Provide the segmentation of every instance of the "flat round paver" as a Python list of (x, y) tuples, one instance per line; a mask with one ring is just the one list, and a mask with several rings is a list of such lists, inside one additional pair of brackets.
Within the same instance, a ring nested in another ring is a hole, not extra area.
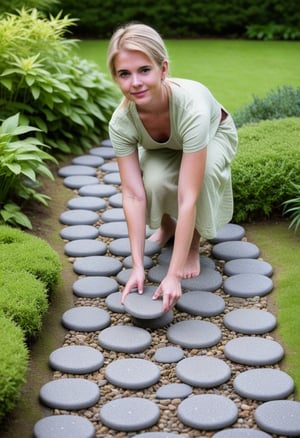
[(188, 313), (192, 315), (198, 315), (206, 317), (218, 315), (224, 311), (225, 307), (225, 303), (223, 299), (219, 296), (211, 292), (203, 291), (191, 291), (183, 294), (181, 298), (176, 302), (176, 308), (181, 311)]
[(70, 438), (68, 437), (77, 438), (95, 438), (95, 430), (93, 424), (86, 418), (81, 416), (73, 415), (52, 415), (43, 418), (37, 422), (34, 426), (33, 433), (34, 438)]
[(105, 175), (104, 174), (103, 181), (104, 183), (117, 185), (121, 185), (121, 181), (120, 174), (119, 172), (112, 172), (114, 173), (109, 173)]
[(104, 362), (104, 358), (102, 353), (94, 348), (88, 346), (78, 345), (73, 345), (69, 346), (63, 347), (52, 352), (49, 357), (49, 364), (53, 369), (68, 373), (81, 374), (91, 373), (101, 368)]
[(99, 182), (98, 178), (95, 176), (76, 175), (74, 176), (68, 176), (63, 180), (63, 184), (67, 187), (71, 189), (78, 189), (83, 186), (88, 185), (98, 184)]
[(160, 411), (158, 406), (153, 402), (144, 398), (134, 397), (126, 397), (106, 403), (101, 409), (99, 414), (100, 420), (103, 424), (110, 428), (121, 431), (136, 431), (141, 430), (156, 424), (160, 416)]
[(132, 323), (136, 326), (144, 328), (156, 329), (164, 327), (172, 322), (174, 318), (174, 314), (172, 309), (157, 318), (146, 319), (142, 318), (138, 318), (131, 316)]
[(121, 238), (128, 237), (128, 229), (126, 221), (117, 221), (113, 222), (107, 222), (101, 225), (98, 230), (100, 236), (114, 238)]
[(107, 210), (102, 213), (101, 217), (104, 222), (115, 222), (124, 221), (126, 220), (125, 215), (123, 208), (113, 208)]
[(283, 399), (290, 395), (294, 388), (294, 381), (289, 375), (284, 372), (277, 369), (267, 368), (262, 368), (260, 369), (248, 370), (237, 375), (233, 383), (236, 392), (243, 397), (255, 400), (268, 401), (270, 400)]
[(230, 241), (228, 242), (222, 242), (217, 244), (213, 246), (212, 251), (213, 256), (221, 260), (225, 260), (226, 261), (234, 259), (245, 258), (253, 258), (255, 259), (259, 257), (260, 251), (258, 247), (254, 244), (249, 242), (241, 241)]
[(102, 297), (106, 297), (110, 294), (115, 292), (118, 290), (119, 286), (115, 279), (109, 277), (101, 276), (92, 276), (90, 277), (85, 277), (81, 278), (74, 282), (72, 288), (75, 295), (82, 297), (91, 298)]
[(73, 268), (76, 273), (85, 275), (106, 276), (114, 275), (118, 273), (122, 268), (122, 263), (115, 258), (107, 256), (89, 256), (83, 258), (77, 259), (73, 264)]
[(59, 219), (61, 223), (68, 225), (92, 225), (96, 223), (99, 219), (99, 217), (97, 213), (93, 211), (87, 210), (78, 209), (76, 210), (72, 210), (66, 211), (61, 214)]
[(87, 408), (97, 403), (100, 397), (100, 391), (98, 385), (95, 383), (83, 378), (59, 378), (61, 379), (54, 380), (43, 385), (40, 391), (40, 400), (47, 406), (56, 409), (77, 410)]
[(261, 429), (274, 434), (292, 437), (300, 437), (300, 402), (289, 400), (277, 400), (267, 402), (261, 405), (256, 409), (254, 414), (256, 422)]
[[(163, 248), (162, 247), (160, 255), (158, 257), (158, 263), (161, 264), (169, 264), (171, 259), (173, 248), (172, 246), (168, 246)], [(210, 258), (206, 256), (200, 255), (200, 263), (201, 269), (206, 268), (215, 269), (215, 262)]]
[(281, 360), (284, 355), (284, 351), (280, 344), (275, 341), (259, 337), (252, 337), (246, 336), (244, 337), (236, 338), (231, 340), (225, 345), (224, 352), (227, 358), (235, 362), (248, 365), (259, 366), (275, 364)]
[(62, 167), (58, 170), (58, 175), (62, 177), (65, 177), (77, 175), (92, 176), (96, 176), (96, 171), (93, 167), (84, 165), (70, 165)]
[(116, 292), (111, 294), (106, 297), (105, 301), (107, 308), (113, 312), (118, 313), (126, 313), (124, 305), (121, 303), (122, 293), (120, 292)]
[(217, 358), (205, 356), (195, 356), (184, 359), (177, 363), (176, 368), (176, 376), (183, 382), (191, 385), (197, 387), (210, 388), (218, 386), (227, 381), (228, 381), (231, 375), (231, 368), (222, 360)]
[(102, 171), (105, 172), (109, 173), (114, 172), (119, 172), (119, 170), (118, 163), (115, 161), (111, 161), (113, 162), (108, 162), (102, 165), (101, 168)]
[(80, 187), (79, 191), (78, 192), (80, 196), (89, 196), (104, 197), (108, 197), (116, 193), (117, 193), (117, 189), (112, 185), (103, 184), (97, 183), (99, 184), (88, 185)]
[(95, 168), (102, 166), (104, 162), (104, 158), (95, 156), (88, 154), (87, 155), (83, 155), (76, 157), (72, 159), (72, 163), (78, 165), (88, 166), (97, 167)]
[(182, 383), (170, 383), (172, 384), (167, 384), (162, 386), (157, 390), (156, 394), (156, 398), (161, 399), (167, 399), (178, 398), (180, 399), (188, 397), (192, 393), (193, 389), (192, 387), (186, 384)]
[[(146, 269), (150, 269), (153, 265), (154, 264), (152, 258), (148, 256), (144, 256), (143, 260), (144, 262), (144, 268)], [(123, 262), (123, 266), (128, 269), (133, 267), (133, 263), (132, 258), (131, 256), (128, 256), (124, 258)]]
[(89, 210), (96, 211), (102, 210), (106, 208), (106, 203), (104, 199), (98, 197), (92, 196), (79, 196), (69, 200), (67, 203), (67, 207), (70, 209), (85, 209)]
[(105, 370), (105, 376), (108, 381), (116, 386), (123, 388), (136, 390), (148, 387), (158, 382), (160, 378), (160, 370), (157, 365), (148, 360), (136, 358), (127, 358), (125, 359), (121, 359), (115, 360), (108, 365)]
[(214, 434), (212, 438), (272, 438), (271, 435), (267, 434), (266, 433), (256, 429), (244, 428), (229, 428), (231, 429), (226, 429), (215, 434)]
[(112, 326), (105, 329), (99, 334), (98, 339), (99, 343), (102, 347), (106, 349), (120, 352), (131, 353), (135, 353), (143, 351), (151, 345), (152, 339), (151, 335), (144, 329), (138, 327), (121, 325), (115, 325), (117, 326)]
[[(114, 240), (110, 243), (109, 248), (110, 252), (115, 255), (122, 256), (127, 256), (131, 255), (131, 251), (129, 238), (122, 238)], [(149, 239), (145, 240), (145, 245), (144, 254), (148, 256), (150, 256), (160, 252), (160, 247), (158, 243), (147, 240)]]
[(184, 400), (178, 407), (178, 417), (184, 424), (197, 429), (210, 430), (221, 429), (234, 423), (238, 416), (238, 409), (234, 402), (228, 398), (223, 396), (211, 394), (204, 394), (200, 395), (197, 395)]
[(98, 231), (96, 227), (92, 225), (71, 225), (73, 226), (68, 226), (64, 228), (60, 231), (60, 236), (62, 239), (72, 241), (70, 240), (87, 239), (94, 239), (98, 237)]
[(99, 156), (105, 159), (110, 159), (115, 157), (115, 153), (113, 147), (101, 146), (99, 147), (95, 147), (90, 149), (89, 152), (92, 156), (93, 155)]
[(112, 195), (109, 199), (109, 203), (112, 207), (121, 208), (123, 207), (122, 194), (123, 193), (118, 193), (114, 195)]
[(79, 306), (68, 310), (62, 315), (62, 324), (67, 328), (71, 330), (84, 331), (93, 331), (100, 330), (106, 327), (110, 324), (110, 316), (108, 312), (104, 310), (97, 307), (91, 306)]
[(179, 437), (186, 438), (186, 436), (177, 434), (178, 433), (160, 432), (146, 432), (134, 436), (134, 437), (147, 438), (177, 438)]
[(214, 324), (209, 322), (196, 320), (190, 320), (186, 321), (182, 321), (175, 324), (168, 328), (167, 332), (167, 336), (170, 342), (177, 344), (183, 347), (190, 348), (203, 348), (215, 345), (221, 340), (221, 332), (219, 328)]
[(136, 292), (132, 292), (126, 296), (125, 303), (124, 302), (125, 309), (129, 314), (137, 318), (144, 319), (149, 319), (158, 318), (162, 316), (164, 312), (162, 306), (162, 299), (153, 300), (153, 296), (157, 288), (156, 286), (145, 286), (142, 295)]
[(107, 250), (106, 244), (98, 240), (92, 239), (82, 239), (78, 240), (73, 240), (67, 243), (64, 247), (64, 252), (67, 256), (74, 257), (82, 257), (89, 256), (104, 255)]
[(270, 264), (262, 260), (245, 258), (246, 259), (237, 259), (231, 260), (225, 263), (224, 268), (224, 273), (229, 276), (240, 274), (259, 274), (271, 277), (273, 273), (273, 269)]
[(154, 358), (157, 362), (165, 363), (169, 363), (178, 362), (183, 359), (184, 355), (184, 351), (181, 348), (173, 346), (169, 346), (165, 347), (162, 347), (157, 349), (155, 353)]
[(227, 294), (238, 297), (245, 298), (257, 296), (264, 296), (272, 291), (273, 287), (273, 282), (269, 277), (259, 274), (238, 274), (227, 278), (224, 282), (224, 290)]
[(276, 319), (274, 315), (264, 310), (254, 309), (236, 309), (226, 314), (223, 321), (225, 326), (230, 330), (241, 333), (246, 334), (261, 334), (266, 333), (273, 330), (276, 326)]
[(121, 271), (118, 273), (116, 278), (119, 284), (124, 285), (126, 284), (129, 279), (130, 276), (132, 272), (132, 268), (128, 269), (125, 269)]
[(104, 147), (108, 147), (112, 148), (112, 143), (110, 139), (108, 138), (106, 139), (101, 141), (100, 144), (100, 145)]
[(245, 235), (245, 229), (241, 226), (236, 224), (232, 224), (230, 223), (225, 225), (220, 229), (219, 229), (215, 237), (216, 238), (211, 239), (212, 244), (213, 243), (218, 243), (226, 241), (238, 241), (242, 239)]

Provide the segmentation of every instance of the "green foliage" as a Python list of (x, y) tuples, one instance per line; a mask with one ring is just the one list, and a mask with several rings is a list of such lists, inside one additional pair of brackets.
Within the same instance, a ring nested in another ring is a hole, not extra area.
[(274, 40), (300, 40), (300, 32), (299, 27), (292, 27), (287, 25), (281, 24), (269, 23), (265, 25), (255, 25), (257, 24), (247, 26), (247, 30), (246, 34), (249, 39), (255, 39), (267, 41)]
[(55, 5), (59, 4), (60, 0), (5, 0), (1, 0), (0, 7), (0, 14), (8, 12), (15, 12), (15, 10), (20, 9), (23, 7), (30, 8), (35, 8), (41, 11), (46, 11), (50, 9)]
[(289, 228), (294, 228), (296, 232), (297, 231), (300, 225), (300, 184), (298, 184), (292, 183), (292, 188), (296, 191), (296, 195), (290, 199), (284, 202), (284, 214), (289, 214), (291, 220)]
[(13, 409), (20, 396), (20, 391), (25, 379), (28, 363), (28, 351), (25, 345), (24, 339), (24, 335), (21, 329), (18, 327), (9, 319), (0, 312), (0, 337), (1, 341), (0, 356), (0, 420), (9, 412)]
[(300, 185), (300, 152), (299, 119), (295, 118), (287, 118), (278, 120), (266, 121), (251, 125), (246, 125), (239, 129), (239, 149), (237, 155), (232, 164), (233, 189), (234, 197), (234, 221), (242, 222), (265, 218), (282, 213), (282, 203), (291, 197), (291, 180)]

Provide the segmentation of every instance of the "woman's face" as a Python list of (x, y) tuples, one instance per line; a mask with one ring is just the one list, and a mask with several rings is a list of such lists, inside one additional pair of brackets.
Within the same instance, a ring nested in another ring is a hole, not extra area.
[(166, 77), (168, 65), (165, 60), (161, 68), (142, 52), (138, 51), (132, 51), (121, 49), (116, 56), (114, 64), (116, 73), (115, 79), (125, 97), (129, 100), (134, 102), (140, 108), (146, 107), (152, 103), (157, 103), (156, 100), (162, 97), (162, 82)]

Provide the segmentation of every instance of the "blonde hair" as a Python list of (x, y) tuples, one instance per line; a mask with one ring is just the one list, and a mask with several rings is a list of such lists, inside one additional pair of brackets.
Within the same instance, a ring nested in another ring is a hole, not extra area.
[(160, 67), (162, 66), (164, 60), (168, 60), (168, 53), (164, 43), (160, 35), (152, 27), (142, 24), (131, 23), (121, 27), (115, 31), (111, 38), (108, 48), (107, 57), (107, 66), (113, 78), (115, 78), (116, 74), (114, 63), (115, 58), (119, 51), (123, 49), (134, 51), (139, 51), (143, 53), (147, 56)]

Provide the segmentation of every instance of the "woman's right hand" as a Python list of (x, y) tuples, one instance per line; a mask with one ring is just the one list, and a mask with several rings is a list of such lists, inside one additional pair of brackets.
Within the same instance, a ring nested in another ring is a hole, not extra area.
[(137, 289), (138, 293), (141, 294), (143, 293), (144, 284), (145, 276), (144, 267), (142, 266), (137, 268), (133, 268), (133, 270), (130, 276), (122, 293), (121, 304), (124, 304), (126, 297), (133, 289)]

